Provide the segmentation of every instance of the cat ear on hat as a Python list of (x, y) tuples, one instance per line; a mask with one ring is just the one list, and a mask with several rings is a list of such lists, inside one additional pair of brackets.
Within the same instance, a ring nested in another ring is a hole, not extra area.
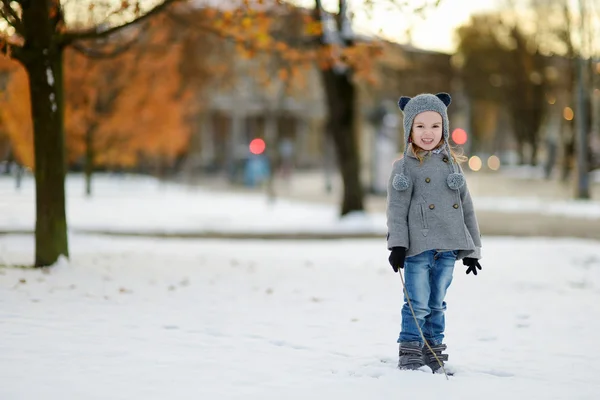
[(447, 108), (451, 103), (451, 97), (448, 93), (442, 92), (436, 94), (436, 98), (437, 96), (446, 106)]
[(398, 104), (399, 108), (403, 111), (407, 104), (411, 99), (410, 97), (403, 96), (399, 98)]

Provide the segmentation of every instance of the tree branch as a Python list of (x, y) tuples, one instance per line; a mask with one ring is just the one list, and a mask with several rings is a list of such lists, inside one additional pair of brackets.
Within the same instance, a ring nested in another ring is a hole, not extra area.
[(24, 29), (22, 21), (19, 17), (15, 11), (10, 5), (10, 0), (0, 0), (0, 6), (1, 4), (0, 12), (0, 16), (10, 25), (23, 37)]
[[(196, 28), (216, 36), (217, 37), (233, 43), (241, 44), (247, 49), (251, 49), (260, 52), (271, 52), (271, 50), (254, 48), (248, 41), (243, 38), (228, 34), (225, 32), (208, 24), (197, 23), (186, 16), (183, 16), (171, 11), (166, 11), (165, 15), (182, 26)], [(272, 33), (270, 36), (274, 39), (285, 43), (298, 49), (306, 48), (310, 49), (314, 48), (314, 38), (310, 37), (304, 38), (289, 36), (277, 33)]]
[(176, 13), (170, 11), (166, 11), (165, 14), (172, 20), (178, 23), (187, 27), (193, 26), (224, 39), (234, 39), (234, 38), (225, 34), (218, 29), (210, 26), (209, 25), (199, 24), (192, 25), (192, 24), (187, 17), (179, 15)]
[(4, 38), (0, 37), (0, 56), (8, 57), (16, 60), (23, 64), (25, 63), (25, 53), (21, 46), (9, 42)]
[(326, 43), (324, 35), (325, 35), (325, 30), (326, 28), (323, 23), (322, 16), (323, 11), (322, 4), (321, 0), (315, 0), (315, 7), (313, 12), (313, 16), (314, 20), (319, 22), (321, 28), (320, 29), (321, 33), (316, 40), (320, 45), (325, 45)]
[(101, 32), (97, 26), (90, 29), (77, 32), (69, 32), (62, 35), (59, 42), (64, 46), (70, 45), (79, 40), (104, 38), (116, 33), (123, 29), (141, 22), (163, 11), (176, 2), (182, 0), (163, 0), (163, 2), (152, 9), (145, 14), (126, 23), (102, 31)]
[(114, 49), (105, 52), (97, 49), (86, 47), (76, 42), (72, 43), (73, 49), (85, 56), (94, 59), (106, 59), (115, 58), (129, 50), (139, 39), (139, 35), (129, 41), (123, 44)]

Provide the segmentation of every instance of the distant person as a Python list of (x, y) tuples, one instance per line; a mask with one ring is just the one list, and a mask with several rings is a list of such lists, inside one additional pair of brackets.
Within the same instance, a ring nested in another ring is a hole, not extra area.
[(458, 163), (464, 161), (465, 157), (456, 155), (449, 145), (449, 125), (447, 110), (452, 98), (447, 93), (421, 94), (413, 98), (400, 97), (399, 106), (404, 115), (404, 136), (405, 144), (404, 157), (394, 163), (388, 186), (387, 214), (389, 262), (395, 272), (405, 268), (405, 292), (400, 336), (397, 341), (399, 345), (399, 368), (403, 370), (415, 370), (428, 366), (435, 374), (444, 372), (443, 364), (448, 358), (444, 341), (446, 303), (444, 299), (452, 280), (455, 262), (461, 258), (467, 267), (466, 273), (476, 274), (481, 267), (478, 261), (481, 257), (481, 242), (478, 224), (465, 178)]
[(280, 172), (284, 180), (289, 183), (288, 179), (290, 178), (293, 170), (294, 164), (294, 156), (295, 150), (293, 141), (289, 138), (283, 138), (279, 145), (280, 167)]

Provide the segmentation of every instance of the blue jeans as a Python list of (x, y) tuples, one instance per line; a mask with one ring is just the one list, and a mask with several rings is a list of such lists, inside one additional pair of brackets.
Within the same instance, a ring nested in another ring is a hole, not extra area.
[[(419, 325), (423, 332), (425, 338), (430, 345), (437, 345), (442, 343), (444, 338), (446, 302), (444, 300), (447, 290), (452, 281), (454, 265), (457, 258), (457, 251), (438, 252), (434, 250), (429, 250), (414, 256), (406, 257), (404, 269), (406, 288)], [(402, 328), (397, 342), (418, 342), (423, 346), (423, 341), (409, 307), (405, 294), (404, 303), (402, 310)]]

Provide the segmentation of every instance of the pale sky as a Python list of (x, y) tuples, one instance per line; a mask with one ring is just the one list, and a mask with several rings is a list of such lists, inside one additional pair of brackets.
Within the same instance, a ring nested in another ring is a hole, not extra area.
[[(375, 10), (370, 19), (360, 12), (360, 4), (365, 0), (349, 0), (352, 10), (356, 11), (355, 25), (358, 29), (370, 31), (376, 34), (380, 29), (384, 37), (403, 43), (407, 43), (406, 29), (413, 23), (412, 44), (416, 47), (432, 50), (447, 52), (453, 52), (455, 48), (453, 33), (455, 28), (468, 21), (471, 14), (486, 11), (497, 9), (501, 1), (497, 0), (442, 0), (439, 7), (428, 11), (424, 20), (408, 19), (398, 11)], [(337, 8), (338, 0), (323, 0), (324, 7), (328, 10), (333, 10)], [(315, 0), (290, 0), (294, 2), (311, 8), (315, 5)], [(424, 3), (420, 0), (407, 0), (411, 3), (418, 5)], [(373, 2), (382, 4), (391, 0), (376, 0)]]
[[(470, 14), (497, 9), (503, 0), (441, 0), (440, 7), (428, 10), (424, 20), (404, 15), (399, 11), (388, 11), (377, 7), (370, 18), (365, 15), (363, 4), (365, 0), (348, 0), (351, 10), (355, 11), (355, 18), (354, 25), (358, 31), (379, 34), (388, 39), (402, 43), (408, 43), (406, 32), (407, 28), (412, 25), (412, 44), (416, 47), (450, 53), (454, 51), (455, 45), (453, 33), (456, 28), (469, 20)], [(325, 8), (332, 11), (336, 9), (339, 0), (322, 0)], [(287, 0), (293, 3), (299, 4), (310, 8), (314, 7), (315, 0)], [(408, 2), (416, 6), (423, 4), (424, 0), (398, 0), (398, 2)], [(371, 0), (376, 4), (392, 3), (394, 0)], [(158, 0), (145, 0), (152, 3)]]

